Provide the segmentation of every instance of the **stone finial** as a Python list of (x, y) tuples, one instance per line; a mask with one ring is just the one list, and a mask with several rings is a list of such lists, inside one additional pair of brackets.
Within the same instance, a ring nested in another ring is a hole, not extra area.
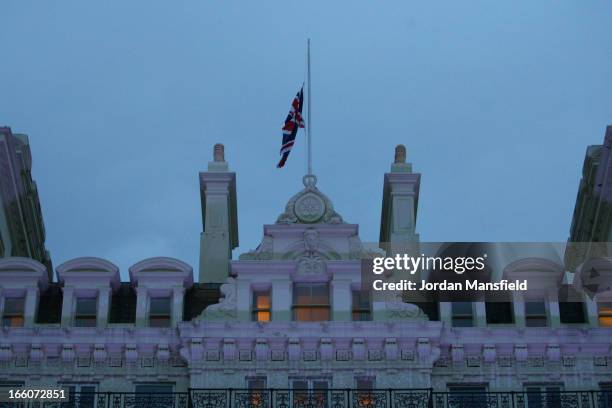
[(394, 163), (398, 164), (405, 163), (406, 163), (406, 147), (401, 144), (396, 146), (395, 151), (395, 156)]
[(220, 143), (218, 143), (214, 145), (213, 158), (215, 163), (216, 162), (223, 162), (225, 161), (224, 156), (224, 145)]

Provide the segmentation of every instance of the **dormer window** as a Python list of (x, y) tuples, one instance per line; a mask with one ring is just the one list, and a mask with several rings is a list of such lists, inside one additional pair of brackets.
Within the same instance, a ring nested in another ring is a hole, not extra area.
[(97, 311), (97, 298), (85, 297), (78, 297), (76, 300), (75, 315), (74, 320), (75, 326), (80, 327), (96, 327)]
[(252, 317), (252, 321), (267, 322), (271, 320), (271, 294), (269, 290), (265, 291), (253, 291)]
[(293, 320), (298, 321), (325, 321), (330, 320), (330, 296), (329, 285), (325, 283), (295, 283), (293, 287)]
[(170, 327), (171, 323), (171, 297), (155, 297), (150, 299), (149, 316), (149, 327)]
[(25, 297), (6, 297), (4, 303), (4, 308), (3, 317), (2, 321), (3, 327), (20, 327), (24, 326)]

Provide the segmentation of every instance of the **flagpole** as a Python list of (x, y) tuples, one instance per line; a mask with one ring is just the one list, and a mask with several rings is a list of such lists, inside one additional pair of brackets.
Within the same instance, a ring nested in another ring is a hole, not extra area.
[(307, 101), (307, 109), (308, 113), (307, 120), (307, 162), (308, 170), (307, 175), (312, 175), (312, 158), (311, 135), (311, 121), (312, 117), (311, 110), (311, 75), (310, 52), (310, 38), (308, 38), (307, 43), (307, 92), (308, 96)]

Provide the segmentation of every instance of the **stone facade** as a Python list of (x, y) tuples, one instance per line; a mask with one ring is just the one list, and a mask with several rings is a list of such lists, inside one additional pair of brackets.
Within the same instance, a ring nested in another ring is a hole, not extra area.
[[(523, 391), (527, 387), (556, 387), (566, 390), (600, 390), (612, 382), (612, 329), (597, 319), (597, 301), (610, 299), (608, 291), (595, 300), (583, 298), (584, 322), (565, 323), (555, 294), (544, 295), (538, 327), (532, 327), (524, 299), (515, 299), (511, 324), (488, 324), (486, 304), (473, 303), (471, 327), (457, 327), (451, 303), (441, 303), (433, 315), (397, 298), (376, 299), (356, 306), (356, 296), (361, 296), (361, 258), (385, 252), (379, 248), (369, 248), (360, 241), (358, 225), (348, 223), (334, 208), (331, 200), (316, 187), (316, 178), (304, 178), (304, 188), (291, 198), (274, 224), (264, 225), (261, 245), (232, 261), (231, 248), (236, 243), (234, 174), (230, 172), (218, 148), (210, 172), (201, 173), (204, 209), (203, 260), (200, 264), (200, 284), (194, 283), (192, 268), (179, 260), (160, 257), (141, 261), (129, 269), (130, 282), (119, 283), (119, 271), (111, 262), (96, 258), (76, 258), (57, 267), (58, 283), (50, 283), (43, 264), (19, 257), (0, 260), (0, 305), (8, 304), (5, 299), (24, 298), (22, 326), (3, 328), (0, 337), (0, 384), (18, 381), (32, 387), (90, 383), (100, 392), (134, 392), (140, 384), (151, 384), (178, 392), (196, 389), (324, 387), (328, 388), (429, 389), (444, 392), (456, 387), (473, 387), (488, 391)], [(420, 178), (405, 161), (405, 149), (399, 148), (390, 172), (384, 176), (381, 240), (391, 243), (388, 252), (420, 244), (416, 228)], [(191, 317), (187, 316), (188, 293), (221, 276), (220, 298)], [(562, 267), (540, 259), (525, 259), (506, 272), (510, 274), (543, 273), (556, 283), (566, 275)], [(61, 317), (53, 321), (40, 322), (41, 297), (54, 285), (62, 286)], [(135, 295), (132, 320), (115, 324), (112, 311), (115, 297), (126, 285)], [(224, 262), (224, 268), (207, 278), (212, 266)], [(206, 234), (215, 225), (220, 234)], [(223, 251), (208, 250), (222, 244)]]

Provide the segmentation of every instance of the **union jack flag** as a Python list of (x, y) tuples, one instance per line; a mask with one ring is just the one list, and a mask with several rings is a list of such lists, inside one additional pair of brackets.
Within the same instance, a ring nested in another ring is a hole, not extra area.
[(302, 115), (303, 101), (304, 96), (303, 93), (303, 86), (292, 101), (291, 108), (286, 118), (284, 125), (282, 129), (283, 133), (282, 145), (280, 151), (281, 158), (277, 166), (278, 168), (282, 168), (284, 166), (294, 144), (297, 133), (299, 128), (303, 128), (305, 127)]

